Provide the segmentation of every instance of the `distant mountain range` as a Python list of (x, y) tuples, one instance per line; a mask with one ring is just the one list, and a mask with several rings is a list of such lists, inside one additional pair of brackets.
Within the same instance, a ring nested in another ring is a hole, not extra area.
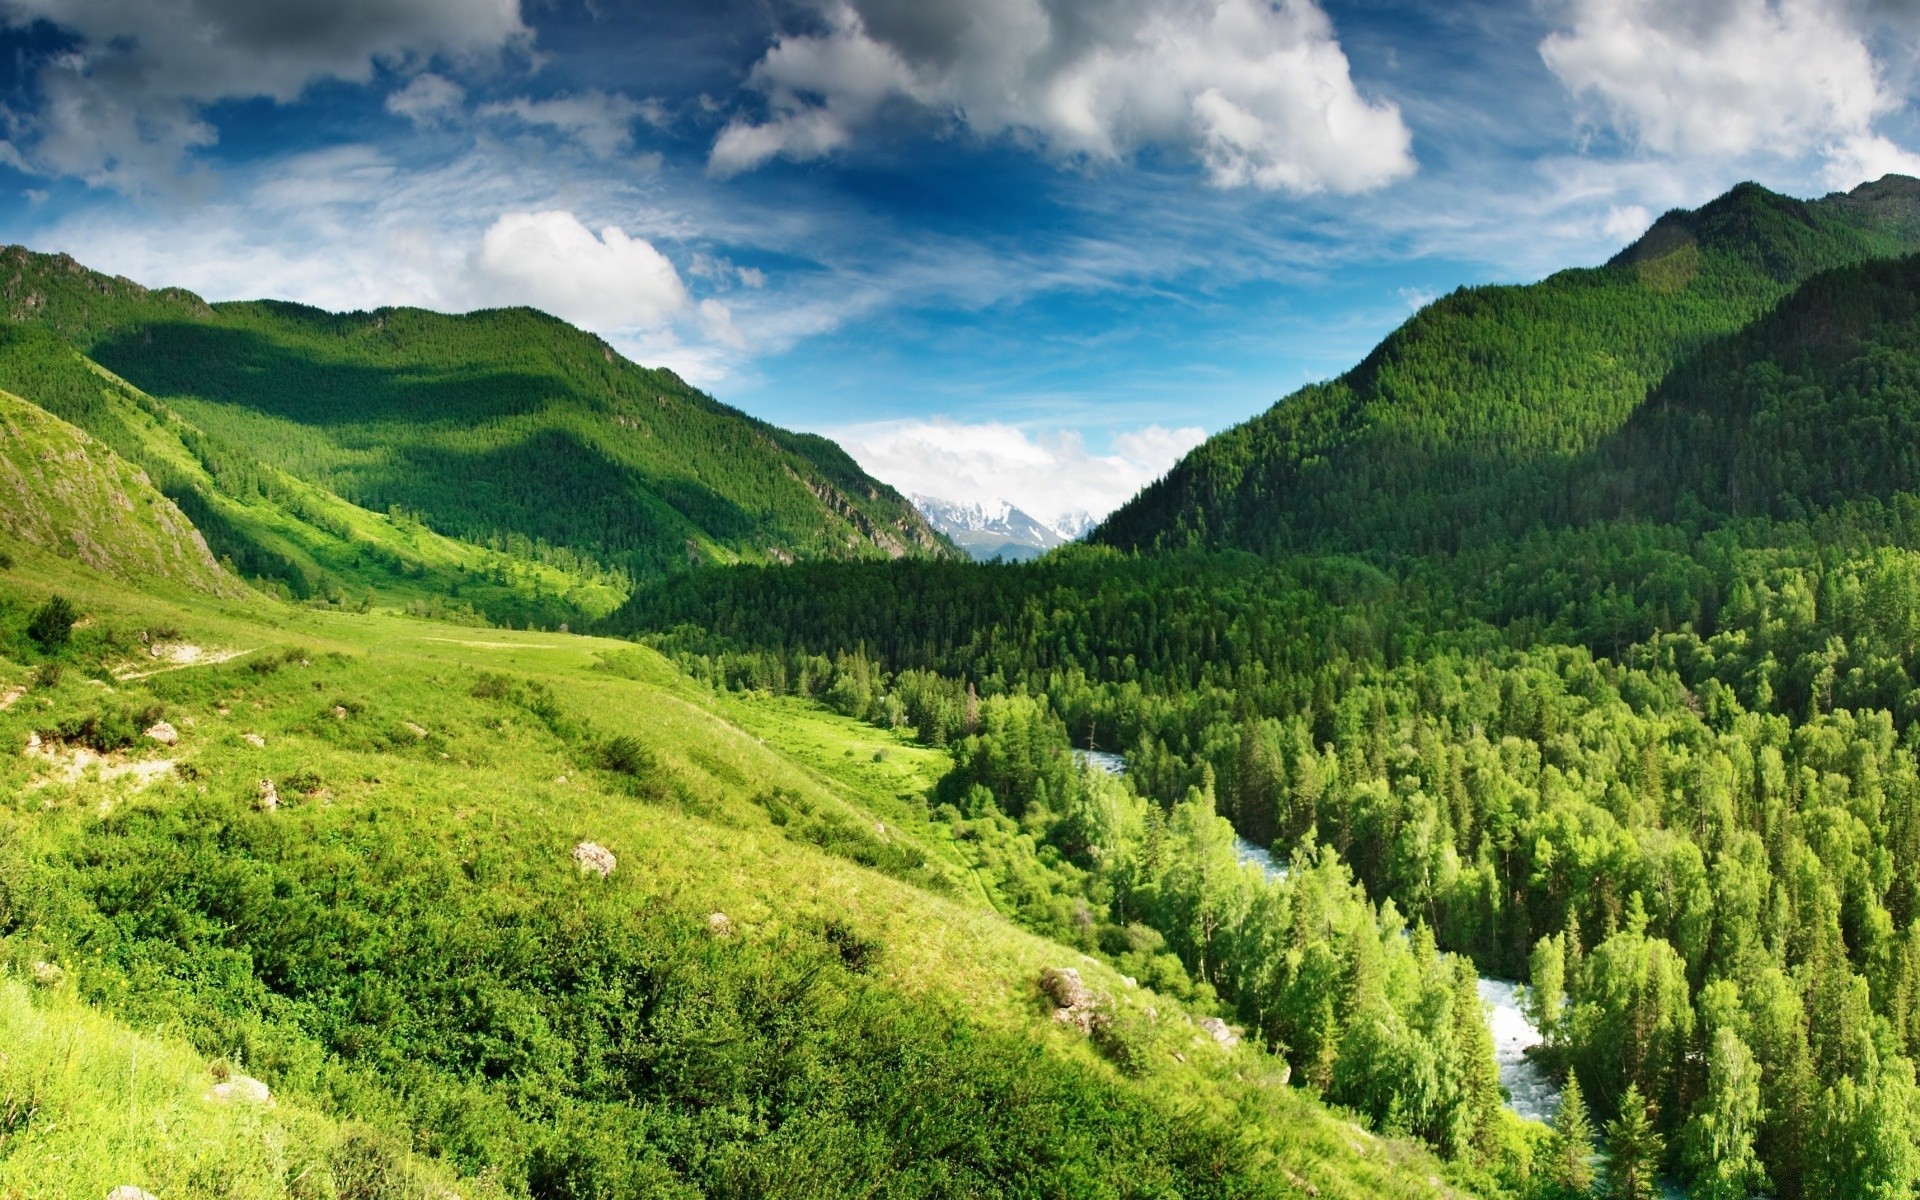
[(1045, 522), (1003, 500), (989, 504), (965, 503), (916, 494), (909, 498), (933, 529), (942, 534), (976, 560), (1029, 561), (1084, 534), (1095, 522), (1086, 512), (1071, 512)]

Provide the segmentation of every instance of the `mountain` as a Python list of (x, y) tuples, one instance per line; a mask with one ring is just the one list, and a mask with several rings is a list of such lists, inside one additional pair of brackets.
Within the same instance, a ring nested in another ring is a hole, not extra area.
[(1809, 277), (1828, 269), (1920, 250), (1920, 180), (1892, 177), (1807, 203), (1746, 183), (1698, 210), (1670, 212), (1605, 267), (1564, 271), (1534, 285), (1462, 289), (1426, 307), (1339, 379), (1306, 387), (1257, 417), (1210, 439), (1094, 530), (1092, 540), (1124, 548), (1203, 546), (1273, 552), (1304, 549), (1443, 550), (1523, 531), (1538, 514), (1509, 504), (1515, 476), (1582, 454), (1623, 426), (1667, 372), (1692, 352), (1758, 318)]
[[(285, 542), (359, 542), (339, 530), (377, 518), (412, 526), (470, 549), (545, 567), (566, 583), (500, 607), (508, 618), (564, 609), (551, 590), (628, 589), (632, 581), (710, 563), (955, 554), (897, 492), (866, 475), (831, 441), (770, 426), (702, 395), (670, 372), (633, 365), (598, 338), (530, 309), (510, 309), (451, 316), (407, 308), (338, 315), (276, 301), (211, 305), (180, 289), (155, 290), (87, 270), (71, 258), (0, 250), (0, 302), (12, 324), (0, 353), (0, 380), (152, 470), (170, 496), (203, 526), (212, 548), (248, 574), (305, 595), (384, 589), (403, 553), (375, 544), (373, 554), (302, 555)], [(163, 473), (137, 428), (149, 420), (184, 433), (191, 460)], [(146, 416), (131, 415), (109, 392), (117, 390)]]
[(16, 549), (32, 548), (76, 561), (125, 581), (139, 581), (150, 586), (164, 582), (213, 595), (231, 597), (244, 592), (244, 586), (216, 563), (200, 533), (177, 507), (156, 489), (146, 475), (85, 432), (6, 392), (0, 391), (0, 547), (10, 540)]
[(917, 494), (911, 496), (912, 502), (933, 528), (978, 561), (1027, 561), (1076, 538), (1085, 525), (1074, 519), (1071, 533), (1033, 517), (1003, 500), (990, 504), (956, 502)]

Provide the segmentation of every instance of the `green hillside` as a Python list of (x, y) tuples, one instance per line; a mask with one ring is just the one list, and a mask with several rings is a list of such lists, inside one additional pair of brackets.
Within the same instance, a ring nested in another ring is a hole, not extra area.
[[(668, 372), (635, 367), (599, 339), (529, 309), (454, 316), (407, 310), (337, 315), (275, 302), (210, 306), (180, 290), (155, 291), (88, 271), (70, 259), (12, 248), (0, 253), (0, 294), (14, 323), (0, 349), (0, 379), (145, 466), (243, 575), (275, 582), (296, 595), (408, 597), (391, 577), (433, 575), (431, 594), (455, 598), (496, 619), (551, 623), (597, 615), (634, 581), (704, 563), (956, 554), (894, 490), (868, 477), (830, 441), (781, 431), (709, 399)], [(161, 472), (124, 401), (130, 397), (153, 419), (184, 432), (192, 466)], [(492, 555), (547, 569), (538, 589), (472, 586), (474, 573), (500, 585)], [(439, 536), (431, 548), (367, 535), (371, 515)], [(119, 382), (103, 385), (88, 365), (104, 366)]]
[(1532, 286), (1464, 288), (1424, 308), (1348, 374), (1291, 395), (1260, 416), (1209, 440), (1090, 535), (1091, 540), (1121, 547), (1206, 547), (1256, 550), (1439, 550), (1526, 530), (1536, 514), (1511, 504), (1516, 473), (1549, 469), (1620, 427), (1671, 368), (1708, 341), (1746, 326), (1813, 274), (1848, 263), (1920, 250), (1920, 181), (1893, 175), (1845, 194), (1805, 203), (1745, 184), (1697, 211), (1669, 212), (1636, 244), (1601, 268), (1564, 271)]
[(145, 474), (84, 432), (13, 395), (0, 390), (0, 535), (85, 563), (92, 568), (132, 582), (165, 583), (231, 597), (244, 589), (215, 562), (200, 534), (178, 508), (157, 491)]
[[(810, 703), (718, 693), (632, 643), (286, 604), (212, 577), (168, 586), (112, 575), (1, 525), (0, 538), (0, 1194), (92, 1197), (126, 1185), (160, 1196), (294, 1198), (771, 1196), (1448, 1197), (1496, 1186), (1479, 1158), (1444, 1163), (1409, 1137), (1375, 1135), (1288, 1084), (1287, 1062), (1252, 1042), (1232, 1045), (1212, 988), (1191, 978), (1154, 931), (1092, 918), (1078, 871), (991, 809), (948, 807), (953, 758)], [(1234, 865), (1226, 823), (1193, 809), (1140, 866), (1135, 885), (1211, 902), (1308, 905), (1391, 964), (1447, 1062), (1492, 1064), (1477, 1005), (1461, 1007), (1458, 962), (1390, 937), (1338, 867), (1282, 888)], [(1136, 823), (1160, 827), (1136, 794), (1037, 744), (1058, 801), (1121, 823), (1097, 842), (1118, 854)], [(68, 526), (93, 529), (132, 471), (95, 445), (50, 482)], [(1431, 1114), (1484, 1144), (1528, 1145), (1484, 1091), (1435, 1095)], [(178, 513), (148, 490), (121, 523), (129, 544), (194, 539)], [(29, 464), (44, 446), (92, 446), (72, 428), (11, 398), (7, 427), (35, 430)], [(982, 718), (999, 729), (1022, 712), (995, 700)]]

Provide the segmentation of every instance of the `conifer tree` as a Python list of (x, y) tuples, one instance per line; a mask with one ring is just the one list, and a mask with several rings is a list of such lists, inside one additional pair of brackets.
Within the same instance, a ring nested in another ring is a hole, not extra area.
[(1577, 1077), (1569, 1074), (1554, 1123), (1546, 1164), (1543, 1172), (1549, 1195), (1557, 1200), (1573, 1200), (1590, 1196), (1594, 1186), (1593, 1153), (1593, 1129)]
[(1610, 1161), (1608, 1166), (1606, 1195), (1609, 1200), (1652, 1200), (1657, 1194), (1656, 1182), (1664, 1144), (1653, 1124), (1648, 1107), (1637, 1086), (1630, 1084), (1621, 1099), (1619, 1115), (1606, 1126)]

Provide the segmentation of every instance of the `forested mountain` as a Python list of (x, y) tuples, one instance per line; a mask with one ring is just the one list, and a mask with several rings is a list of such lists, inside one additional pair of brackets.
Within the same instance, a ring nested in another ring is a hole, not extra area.
[[(955, 554), (898, 493), (866, 475), (830, 441), (777, 429), (707, 398), (667, 371), (638, 368), (596, 337), (528, 309), (450, 316), (408, 309), (339, 315), (280, 303), (210, 305), (179, 289), (155, 290), (88, 271), (70, 259), (13, 248), (0, 253), (0, 294), (12, 323), (0, 352), (0, 377), (14, 390), (93, 433), (154, 473), (170, 496), (199, 521), (215, 550), (252, 577), (277, 581), (298, 595), (366, 589), (369, 573), (356, 569), (350, 547), (327, 560), (288, 546), (285, 526), (312, 525), (293, 540), (324, 542), (339, 520), (310, 520), (306, 510), (338, 503), (565, 574), (571, 588), (614, 587), (702, 563)], [(186, 433), (190, 461), (163, 470), (116, 390), (161, 424)], [(503, 607), (507, 617), (563, 619), (567, 607), (547, 595)], [(234, 507), (266, 510), (253, 521)]]
[[(1920, 183), (1896, 179), (1806, 205), (1745, 186), (1697, 212), (1671, 214), (1613, 263), (1526, 288), (1465, 291), (1428, 308), (1345, 379), (1310, 390), (1207, 445), (1104, 526), (1093, 545), (1018, 568), (909, 564), (737, 569), (666, 581), (639, 591), (614, 619), (724, 689), (799, 693), (950, 749), (956, 809), (1011, 821), (1058, 857), (1053, 875), (1029, 879), (1024, 919), (1070, 938), (1077, 909), (1149, 928), (1315, 1091), (1496, 1176), (1496, 1192), (1544, 1200), (1591, 1193), (1590, 1135), (1607, 1126), (1606, 1195), (1661, 1173), (1708, 1197), (1906, 1197), (1920, 1179), (1920, 519), (1919, 258), (1896, 257), (1912, 245)], [(1473, 1133), (1475, 1069), (1448, 1046), (1401, 947), (1465, 954), (1485, 973), (1529, 980), (1543, 1063), (1568, 1087), (1569, 1104), (1527, 1157)], [(1222, 869), (1190, 833), (1216, 811), (1294, 871), (1266, 889)], [(1054, 764), (1069, 745), (1121, 751), (1145, 813), (1102, 807)], [(1351, 878), (1376, 908), (1368, 915), (1329, 902), (1323, 880)], [(1089, 938), (1127, 962), (1124, 937)]]
[(1920, 180), (1893, 176), (1809, 203), (1743, 184), (1700, 210), (1667, 213), (1633, 246), (1601, 268), (1564, 271), (1532, 286), (1464, 288), (1424, 308), (1345, 376), (1300, 390), (1258, 417), (1209, 440), (1090, 535), (1097, 542), (1135, 548), (1196, 546), (1270, 551), (1321, 549), (1424, 551), (1522, 532), (1536, 514), (1513, 504), (1516, 476), (1580, 454), (1623, 425), (1671, 368), (1713, 338), (1734, 332), (1769, 310), (1798, 284), (1825, 269), (1920, 250)]

